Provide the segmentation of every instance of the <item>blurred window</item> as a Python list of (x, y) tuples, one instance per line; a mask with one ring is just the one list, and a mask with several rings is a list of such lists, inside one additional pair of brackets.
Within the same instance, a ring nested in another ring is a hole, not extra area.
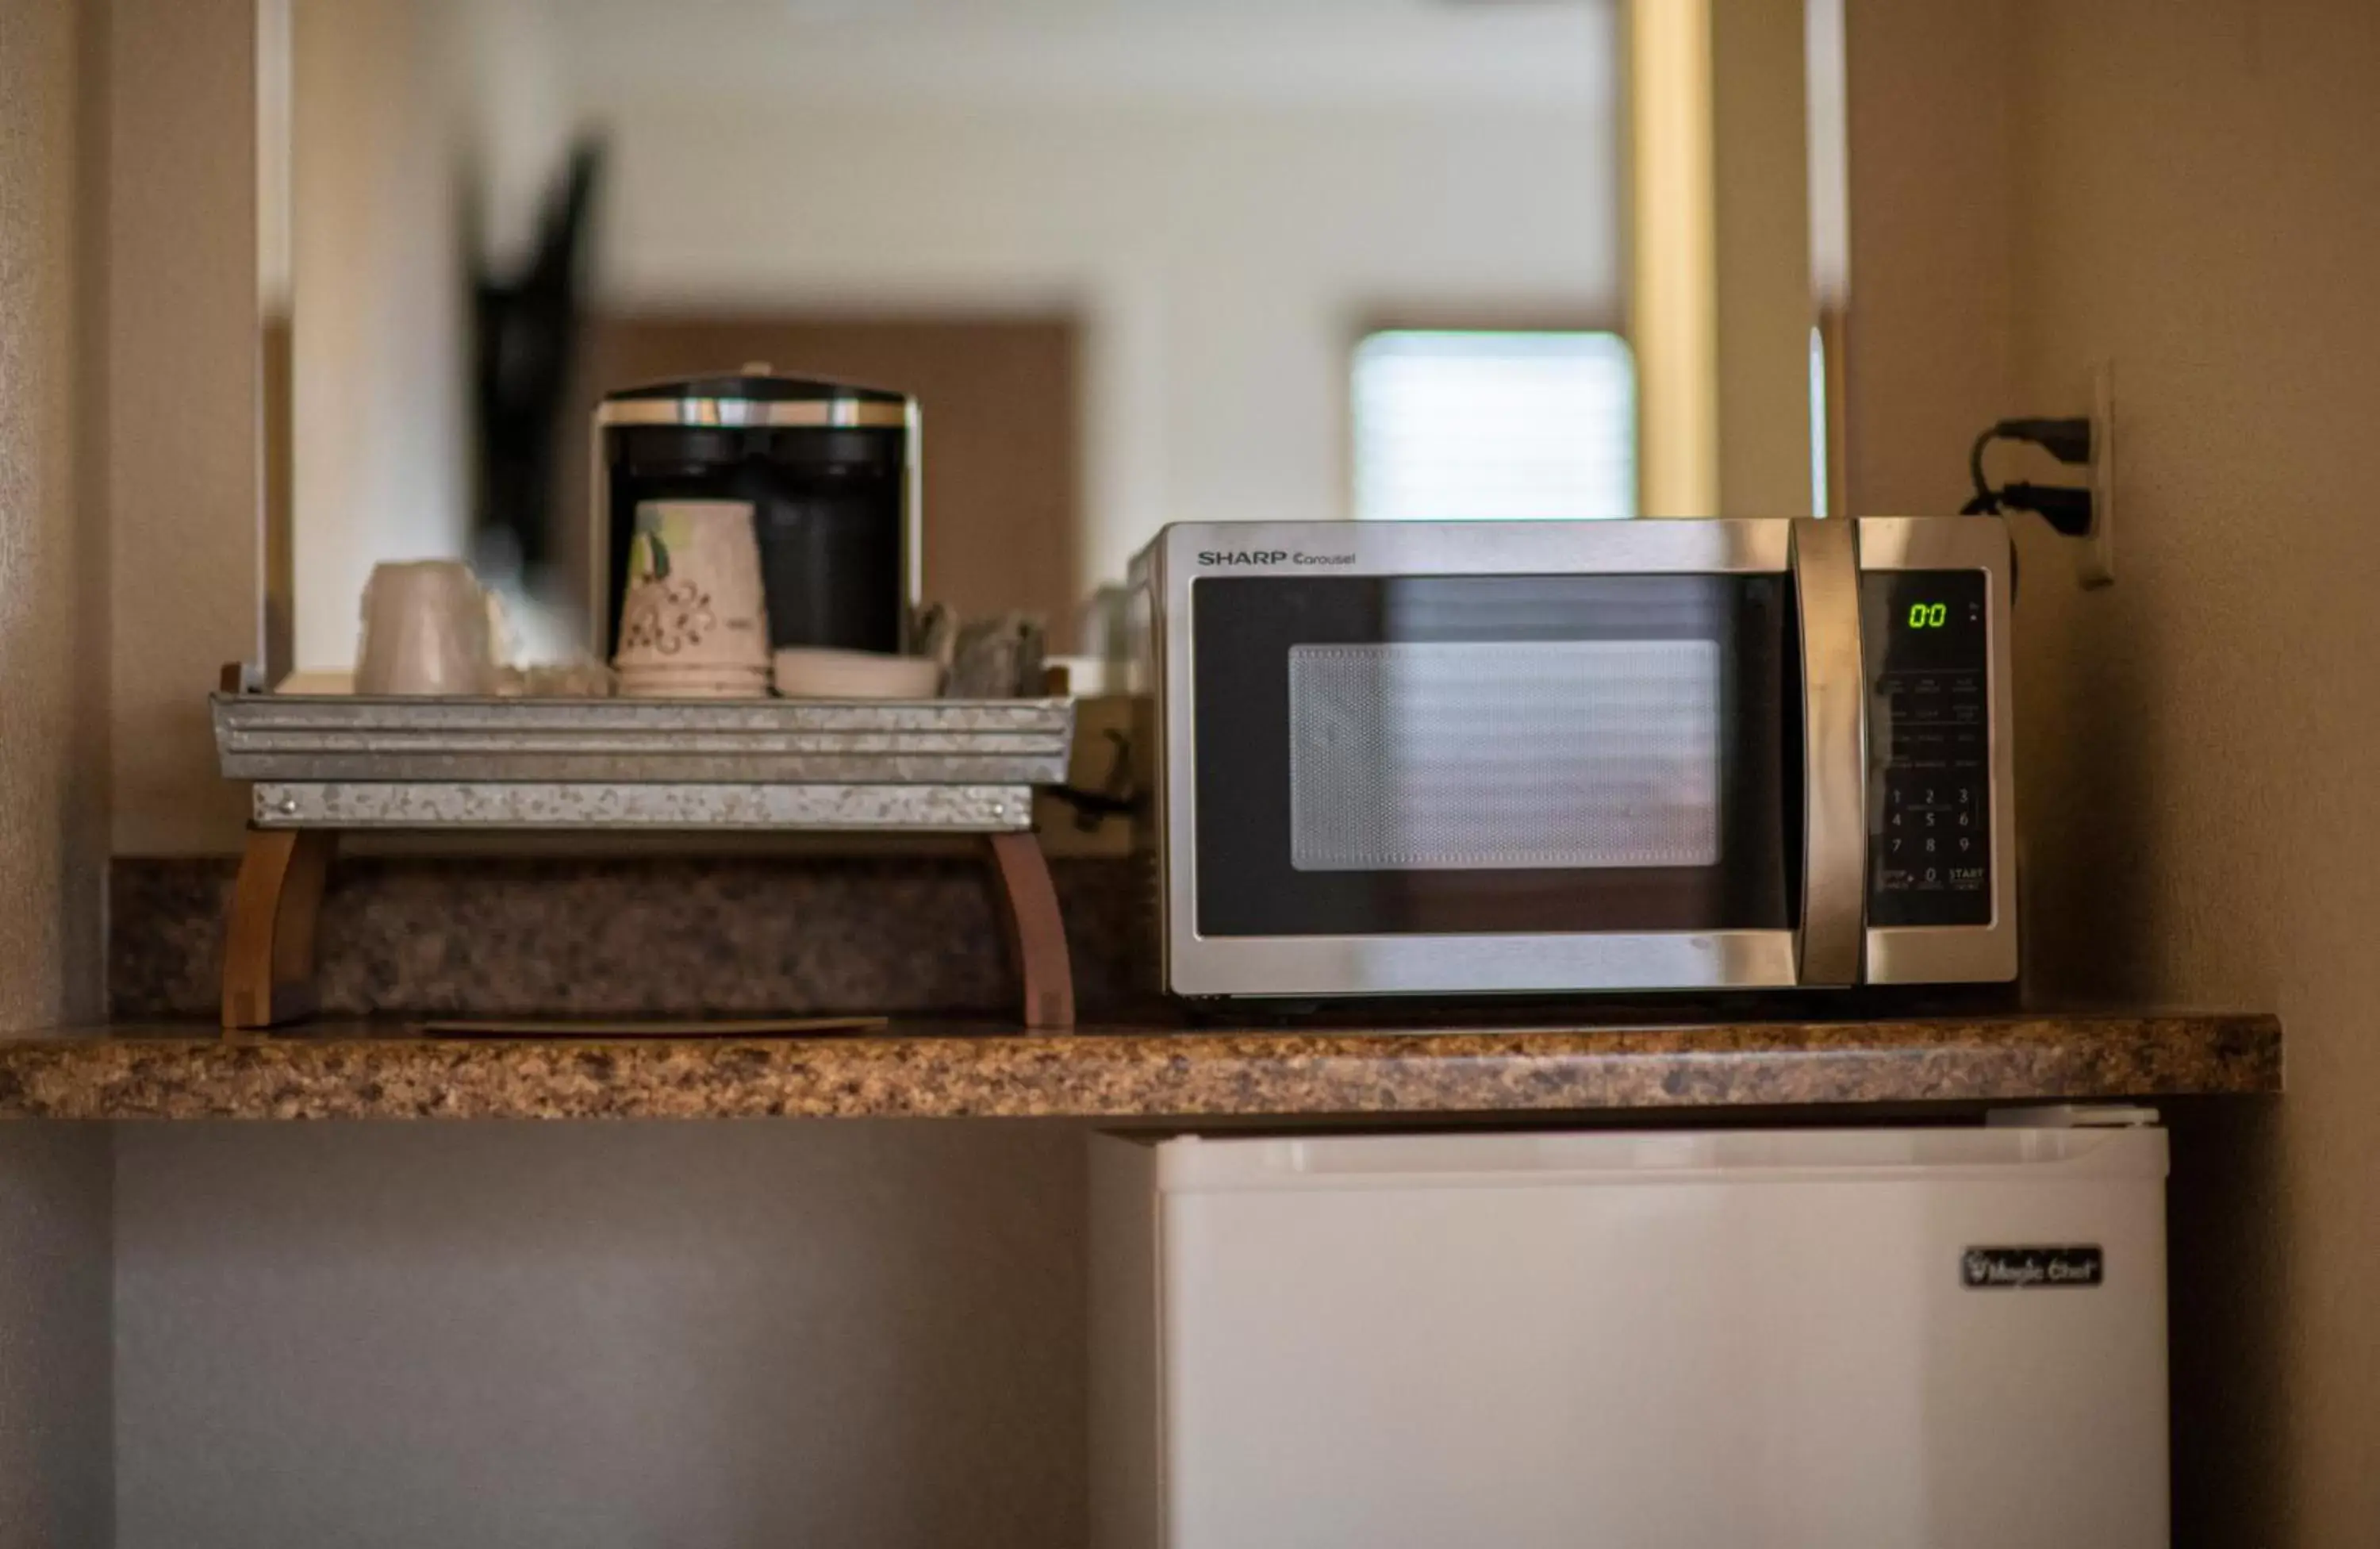
[(1510, 519), (1625, 518), (1636, 514), (1635, 382), (1629, 347), (1615, 334), (1579, 331), (1393, 330), (1367, 335), (1355, 349), (1353, 372), (1354, 512), (1369, 519)]

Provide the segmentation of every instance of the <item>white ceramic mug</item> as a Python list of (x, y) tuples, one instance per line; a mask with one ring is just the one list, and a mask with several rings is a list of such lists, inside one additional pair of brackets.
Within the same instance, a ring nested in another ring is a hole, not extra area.
[(500, 604), (480, 583), (468, 565), (455, 559), (376, 564), (364, 590), (355, 689), (358, 694), (481, 696), (494, 692), (504, 634)]

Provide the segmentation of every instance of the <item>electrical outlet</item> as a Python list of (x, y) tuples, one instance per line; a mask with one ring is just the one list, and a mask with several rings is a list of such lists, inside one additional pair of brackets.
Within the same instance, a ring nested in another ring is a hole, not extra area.
[(2078, 578), (2082, 585), (2090, 590), (2112, 585), (2115, 579), (2114, 544), (2116, 471), (2116, 448), (2112, 361), (2104, 360), (2094, 362), (2090, 370), (2092, 396), (2090, 485), (2092, 495), (2092, 527), (2076, 554)]

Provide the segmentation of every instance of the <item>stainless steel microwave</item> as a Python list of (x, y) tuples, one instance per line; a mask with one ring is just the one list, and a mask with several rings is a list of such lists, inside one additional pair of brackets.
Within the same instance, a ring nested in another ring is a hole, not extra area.
[(1185, 996), (1300, 996), (1740, 989), (2007, 981), (2017, 974), (2008, 534), (1994, 518), (1181, 525), (1164, 529), (1133, 567), (1140, 669), (1154, 699), (1157, 914), (1164, 988)]

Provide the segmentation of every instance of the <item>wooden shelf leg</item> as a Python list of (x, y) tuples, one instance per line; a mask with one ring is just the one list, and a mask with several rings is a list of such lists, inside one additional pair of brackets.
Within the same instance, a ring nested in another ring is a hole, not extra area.
[(261, 1029), (302, 1019), (315, 1011), (314, 964), (316, 922), (337, 835), (324, 829), (249, 829), (225, 927), (222, 983), (222, 1024), (225, 1031)]
[(1040, 1031), (1072, 1031), (1075, 1024), (1075, 998), (1068, 946), (1047, 860), (1034, 833), (996, 833), (986, 836), (999, 878), (998, 896), (1010, 948), (1023, 988), (1022, 1020), (1026, 1028)]

